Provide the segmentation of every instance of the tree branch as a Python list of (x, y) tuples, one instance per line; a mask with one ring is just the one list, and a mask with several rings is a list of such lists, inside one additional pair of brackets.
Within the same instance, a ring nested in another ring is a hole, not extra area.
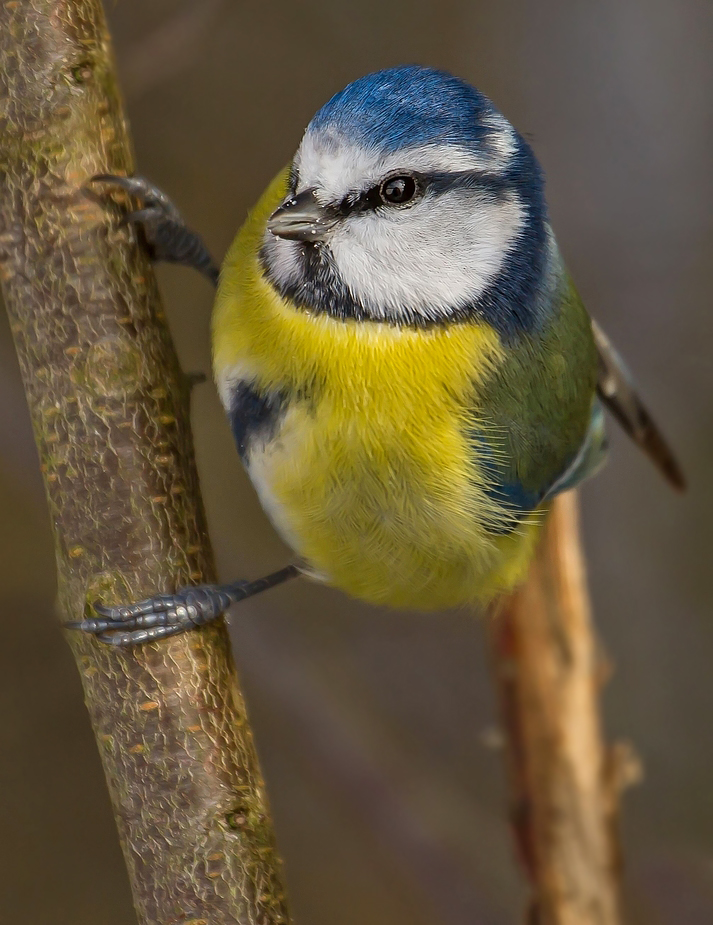
[(527, 582), (500, 604), (489, 623), (494, 666), (506, 736), (509, 763), (513, 826), (520, 856), (531, 883), (533, 893), (527, 921), (531, 925), (619, 925), (622, 921), (621, 868), (617, 829), (618, 799), (621, 788), (629, 782), (636, 767), (624, 745), (608, 749), (602, 739), (598, 700), (602, 672), (591, 621), (583, 556), (579, 538), (576, 494), (570, 492), (556, 499)]
[[(212, 580), (214, 570), (199, 493), (188, 419), (188, 389), (169, 338), (151, 270), (120, 215), (85, 194), (84, 182), (96, 172), (131, 173), (132, 162), (100, 0), (8, 0), (0, 3), (0, 277), (26, 389), (55, 532), (60, 614), (79, 620), (95, 599), (118, 604), (185, 584)], [(114, 807), (140, 922), (272, 925), (286, 921), (281, 875), (252, 739), (230, 654), (224, 624), (161, 643), (119, 652), (78, 633), (71, 638)]]

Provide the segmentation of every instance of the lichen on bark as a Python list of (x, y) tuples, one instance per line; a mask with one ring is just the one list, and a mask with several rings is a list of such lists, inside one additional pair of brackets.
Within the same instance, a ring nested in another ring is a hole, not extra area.
[[(215, 577), (198, 487), (184, 381), (163, 316), (153, 274), (131, 228), (121, 224), (119, 209), (88, 193), (85, 182), (95, 173), (132, 173), (133, 165), (103, 11), (97, 0), (0, 0), (0, 280), (20, 363), (48, 497), (56, 545), (59, 611), (63, 619), (81, 619), (96, 598), (114, 604)], [(252, 738), (223, 623), (181, 637), (129, 651), (116, 651), (78, 633), (70, 637), (107, 778), (140, 923), (274, 925), (287, 921), (281, 872)]]

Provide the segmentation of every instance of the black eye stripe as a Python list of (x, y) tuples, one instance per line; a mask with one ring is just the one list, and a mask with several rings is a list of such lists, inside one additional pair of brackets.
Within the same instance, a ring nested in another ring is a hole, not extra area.
[(484, 172), (474, 172), (470, 171), (452, 172), (443, 171), (431, 174), (428, 178), (429, 189), (436, 195), (457, 189), (472, 190), (490, 194), (497, 198), (517, 188), (511, 176)]
[(376, 185), (364, 191), (347, 194), (339, 205), (338, 210), (342, 216), (369, 211), (374, 211), (381, 207), (387, 207), (393, 204), (395, 200), (390, 201), (384, 198), (384, 188), (393, 180), (405, 178), (412, 181), (415, 185), (415, 194), (410, 199), (423, 192), (427, 186), (427, 178), (414, 174), (399, 173), (383, 179)]
[[(427, 174), (411, 175), (416, 181), (421, 194), (428, 192), (437, 196), (445, 192), (460, 188), (480, 191), (495, 199), (499, 199), (514, 188), (512, 177), (487, 172), (459, 171), (439, 171)], [(390, 205), (383, 200), (381, 191), (390, 178), (387, 179), (367, 190), (348, 194), (337, 207), (338, 214), (345, 216), (366, 212)], [(400, 174), (396, 176), (406, 176), (406, 174)]]
[(374, 210), (383, 204), (379, 186), (374, 186), (368, 190), (355, 194), (350, 194), (345, 197), (340, 204), (339, 211), (342, 215), (347, 215)]

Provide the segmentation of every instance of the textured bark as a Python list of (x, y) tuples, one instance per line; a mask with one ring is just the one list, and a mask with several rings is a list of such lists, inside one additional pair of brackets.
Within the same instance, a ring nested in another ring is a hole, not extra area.
[(570, 492), (556, 499), (526, 585), (500, 604), (489, 625), (509, 761), (513, 826), (520, 855), (533, 890), (527, 921), (531, 925), (619, 925), (623, 922), (620, 859), (617, 825), (619, 792), (637, 768), (625, 746), (609, 748), (603, 742), (598, 702), (603, 670), (592, 627), (583, 556), (579, 538), (576, 494)]
[[(96, 0), (0, 0), (0, 277), (25, 384), (55, 531), (61, 617), (80, 620), (95, 599), (116, 604), (214, 577), (199, 492), (188, 420), (188, 391), (167, 332), (152, 273), (131, 229), (120, 225), (119, 211), (86, 194), (84, 182), (96, 172), (131, 173), (132, 162), (101, 3)], [(223, 623), (176, 639), (124, 652), (109, 648), (80, 633), (70, 637), (102, 757), (141, 923), (274, 925), (287, 921), (279, 866), (252, 739)]]

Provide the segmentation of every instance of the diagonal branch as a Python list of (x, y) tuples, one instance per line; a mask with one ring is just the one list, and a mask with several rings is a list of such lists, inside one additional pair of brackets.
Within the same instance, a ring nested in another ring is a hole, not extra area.
[(513, 826), (520, 856), (533, 889), (528, 921), (532, 925), (622, 925), (621, 866), (617, 831), (619, 790), (631, 781), (636, 769), (624, 745), (608, 748), (602, 738), (598, 699), (601, 673), (592, 623), (579, 533), (576, 495), (572, 491), (556, 499), (527, 582), (501, 604), (489, 623), (495, 674), (507, 742)]
[[(131, 154), (100, 0), (14, 0), (0, 5), (0, 277), (26, 389), (55, 531), (59, 605), (63, 618), (80, 619), (95, 599), (119, 603), (192, 582), (211, 581), (213, 565), (198, 488), (188, 416), (188, 390), (165, 325), (152, 273), (131, 232), (82, 190), (87, 178), (98, 172), (131, 173)], [(280, 870), (252, 739), (223, 624), (170, 641), (120, 653), (78, 633), (71, 640), (109, 785), (140, 923), (276, 924), (287, 921)]]

